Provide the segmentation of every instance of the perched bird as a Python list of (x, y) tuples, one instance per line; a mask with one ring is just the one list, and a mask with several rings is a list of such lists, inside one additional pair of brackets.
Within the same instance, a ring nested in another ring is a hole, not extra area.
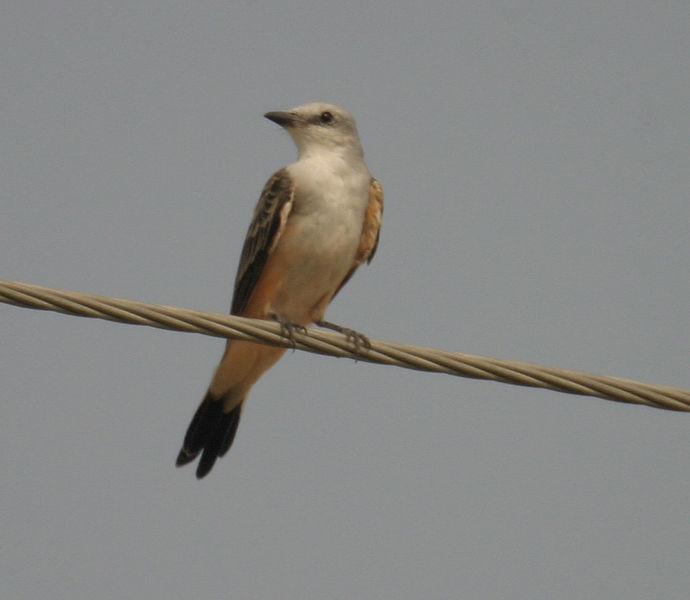
[[(366, 166), (355, 122), (351, 114), (339, 106), (316, 102), (302, 105), (288, 111), (267, 112), (264, 116), (287, 130), (298, 148), (297, 161), (277, 171), (264, 186), (244, 243), (235, 282), (231, 314), (279, 321), (287, 335), (312, 323), (345, 332), (359, 342), (363, 336), (323, 320), (326, 307), (362, 263), (371, 261), (377, 248), (383, 208), (383, 190)], [(196, 475), (200, 479), (209, 473), (217, 458), (227, 453), (235, 437), (243, 405), (252, 386), (284, 353), (285, 349), (244, 341), (228, 340), (224, 354), (207, 391), (190, 424), (176, 462), (177, 467), (191, 462), (201, 453)]]

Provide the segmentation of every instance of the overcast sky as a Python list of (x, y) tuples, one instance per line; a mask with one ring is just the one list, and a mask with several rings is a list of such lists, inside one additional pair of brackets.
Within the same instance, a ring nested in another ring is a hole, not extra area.
[[(241, 246), (259, 191), (270, 174), (297, 156), (289, 136), (261, 115), (317, 99), (342, 104), (356, 116), (369, 167), (384, 186), (386, 206), (378, 255), (339, 295), (326, 316), (377, 338), (597, 372), (690, 388), (690, 9), (686, 1), (472, 2), (265, 2), (29, 1), (5, 3), (0, 13), (0, 149), (0, 278), (207, 310), (227, 311)], [(182, 437), (223, 349), (219, 339), (85, 319), (0, 305), (0, 382), (2, 588), (5, 599), (140, 598), (373, 598), (686, 599), (690, 585), (690, 416), (587, 398), (289, 352), (252, 390), (233, 448), (200, 483), (191, 468), (173, 467)]]

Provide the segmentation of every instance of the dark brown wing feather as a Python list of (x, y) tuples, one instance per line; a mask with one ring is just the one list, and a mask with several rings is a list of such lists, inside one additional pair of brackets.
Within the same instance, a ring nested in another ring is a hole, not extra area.
[(253, 292), (268, 257), (275, 247), (277, 241), (284, 229), (292, 204), (294, 196), (294, 183), (285, 169), (281, 169), (272, 176), (264, 186), (245, 240), (237, 273), (231, 309), (231, 314), (242, 315)]
[[(294, 191), (294, 185), (284, 168), (273, 175), (265, 185), (256, 207), (243, 248), (236, 278), (235, 287), (231, 310), (232, 314), (242, 315), (249, 301), (266, 262), (282, 233), (292, 206)], [(193, 461), (201, 452), (201, 457), (196, 474), (199, 479), (206, 476), (213, 466), (217, 458), (225, 454), (233, 442), (240, 419), (242, 404), (238, 405), (228, 412), (224, 412), (223, 397), (215, 398), (208, 392), (195, 414), (188, 428), (183, 444), (176, 461), (178, 467)]]

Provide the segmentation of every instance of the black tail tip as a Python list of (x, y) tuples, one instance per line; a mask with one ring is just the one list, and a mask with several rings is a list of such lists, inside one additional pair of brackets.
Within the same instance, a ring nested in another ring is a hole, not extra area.
[(212, 453), (207, 450), (203, 452), (200, 460), (196, 470), (196, 478), (199, 480), (205, 477), (212, 469), (215, 462), (218, 457), (214, 452)]
[(180, 467), (185, 465), (191, 462), (196, 458), (197, 454), (187, 452), (184, 447), (180, 451), (178, 455), (175, 463), (176, 467)]
[(183, 466), (193, 461), (201, 452), (201, 456), (196, 472), (196, 478), (201, 479), (210, 472), (217, 459), (225, 454), (233, 442), (239, 422), (242, 407), (241, 403), (226, 414), (223, 410), (222, 401), (215, 399), (208, 393), (196, 412), (188, 429), (181, 449), (176, 460), (176, 466)]
[[(202, 479), (210, 472), (218, 456), (205, 450), (202, 455), (196, 470), (196, 475), (197, 479)], [(184, 447), (180, 450), (175, 463), (176, 467), (181, 467), (186, 465), (195, 460), (199, 453), (188, 453)]]

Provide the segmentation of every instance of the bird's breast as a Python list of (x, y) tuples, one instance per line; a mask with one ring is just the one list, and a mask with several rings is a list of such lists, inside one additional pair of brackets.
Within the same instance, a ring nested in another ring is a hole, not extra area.
[(280, 290), (274, 298), (274, 311), (296, 322), (309, 321), (305, 314), (310, 314), (313, 306), (332, 296), (354, 264), (356, 252), (359, 245), (368, 200), (369, 180), (362, 177), (334, 177), (324, 173), (312, 172), (307, 181), (296, 179), (295, 185), (294, 205), (272, 261), (274, 267), (284, 275), (280, 283)]

